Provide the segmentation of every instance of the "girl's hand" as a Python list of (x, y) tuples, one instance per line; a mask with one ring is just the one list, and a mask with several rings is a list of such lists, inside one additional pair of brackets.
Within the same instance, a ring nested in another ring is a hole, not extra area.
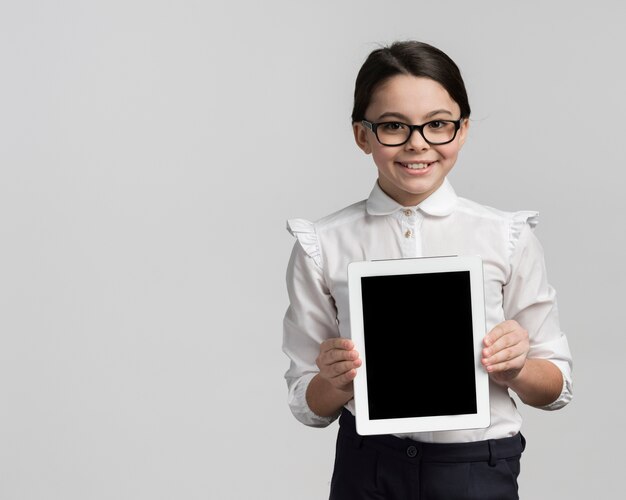
[(485, 346), (482, 352), (482, 362), (494, 382), (505, 386), (519, 375), (526, 363), (529, 347), (529, 341), (528, 332), (524, 329), (514, 320), (507, 320), (495, 326), (485, 337), (483, 342)]
[(334, 338), (324, 341), (320, 346), (320, 352), (316, 360), (316, 363), (320, 371), (319, 376), (325, 380), (338, 390), (351, 393), (353, 390), (353, 380), (356, 375), (356, 370), (362, 363), (352, 341), (344, 338)]

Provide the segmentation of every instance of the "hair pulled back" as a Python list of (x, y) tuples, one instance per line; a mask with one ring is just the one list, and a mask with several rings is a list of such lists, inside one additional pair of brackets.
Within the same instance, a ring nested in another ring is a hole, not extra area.
[(365, 112), (370, 103), (372, 96), (379, 86), (392, 77), (398, 74), (429, 78), (439, 83), (459, 106), (461, 111), (461, 118), (468, 118), (471, 111), (465, 86), (459, 69), (452, 59), (442, 51), (426, 43), (415, 41), (402, 41), (373, 51), (369, 55), (358, 73), (355, 86), (352, 122), (358, 122), (365, 119)]

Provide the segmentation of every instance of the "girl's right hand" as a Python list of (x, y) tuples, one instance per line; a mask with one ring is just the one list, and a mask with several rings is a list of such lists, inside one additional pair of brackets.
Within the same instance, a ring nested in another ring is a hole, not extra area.
[(320, 371), (319, 376), (325, 380), (338, 390), (350, 393), (353, 393), (353, 381), (357, 372), (357, 368), (361, 366), (362, 362), (357, 351), (354, 348), (354, 344), (351, 340), (343, 338), (332, 338), (321, 343), (320, 348), (320, 352), (316, 360), (316, 363)]

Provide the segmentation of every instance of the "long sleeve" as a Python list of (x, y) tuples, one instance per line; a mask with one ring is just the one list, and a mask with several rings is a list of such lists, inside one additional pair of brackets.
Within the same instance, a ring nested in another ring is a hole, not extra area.
[(283, 343), (283, 352), (290, 358), (290, 366), (285, 375), (288, 387), (288, 403), (293, 414), (298, 420), (306, 425), (316, 427), (325, 427), (333, 421), (333, 417), (320, 417), (311, 411), (306, 401), (306, 392), (309, 382), (319, 371), (315, 361), (319, 353), (319, 345), (326, 339), (339, 336), (335, 303), (324, 280), (319, 251), (312, 223), (302, 220), (290, 221), (289, 229), (298, 239), (293, 249), (287, 271), (287, 287), (290, 304), (284, 318)]
[(530, 223), (534, 225), (534, 221), (526, 222), (527, 214), (521, 212), (512, 223), (512, 241), (511, 272), (510, 279), (503, 289), (503, 305), (506, 318), (515, 320), (528, 331), (530, 343), (529, 357), (549, 360), (559, 368), (563, 375), (563, 388), (558, 398), (550, 404), (541, 408), (548, 410), (560, 409), (572, 400), (572, 360), (567, 340), (560, 328), (559, 323), (555, 291), (548, 283), (542, 247), (532, 232)]

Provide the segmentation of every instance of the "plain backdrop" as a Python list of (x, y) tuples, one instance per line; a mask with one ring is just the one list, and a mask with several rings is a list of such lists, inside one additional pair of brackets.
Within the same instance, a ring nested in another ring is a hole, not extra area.
[(505, 210), (537, 209), (541, 214), (537, 233), (544, 246), (550, 279), (557, 290), (562, 324), (575, 358), (575, 401), (554, 414), (522, 407), (528, 444), (520, 479), (522, 499), (614, 498), (623, 485), (626, 408), (623, 368), (626, 334), (623, 318), (625, 296), (625, 127), (624, 3), (617, 1), (351, 1), (341, 2), (153, 0), (61, 1), (0, 1), (0, 496), (1, 500), (166, 499), (326, 499), (337, 428), (313, 429), (300, 425), (289, 413), (283, 376), (289, 362), (281, 351), (283, 314), (287, 306), (284, 273), (294, 239), (284, 230), (287, 217), (316, 219), (366, 197), (375, 181), (375, 167), (353, 144), (350, 122), (354, 77), (367, 54), (381, 44), (408, 38), (430, 42), (447, 52), (463, 70), (473, 112), (469, 139), (450, 178), (459, 195)]

